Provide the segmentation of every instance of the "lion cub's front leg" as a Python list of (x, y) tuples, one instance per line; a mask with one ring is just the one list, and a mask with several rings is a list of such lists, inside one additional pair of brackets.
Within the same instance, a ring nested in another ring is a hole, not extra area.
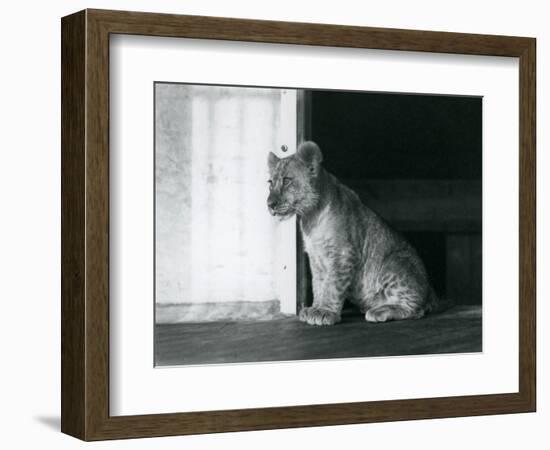
[(351, 279), (351, 275), (352, 271), (350, 265), (347, 261), (334, 260), (331, 264), (326, 264), (322, 265), (312, 259), (311, 270), (312, 270), (313, 298), (313, 306), (301, 309), (299, 316), (300, 320), (311, 325), (333, 325), (341, 320), (341, 313), (345, 298)]
[(333, 325), (341, 320), (340, 316), (341, 315), (321, 307), (312, 306), (310, 307), (306, 307), (301, 310), (299, 316), (299, 320), (306, 323), (310, 325)]

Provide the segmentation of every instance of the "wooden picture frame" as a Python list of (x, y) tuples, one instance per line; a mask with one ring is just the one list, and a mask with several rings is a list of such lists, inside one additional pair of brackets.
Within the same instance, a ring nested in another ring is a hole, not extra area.
[[(536, 279), (535, 130), (535, 39), (528, 38), (344, 26), (99, 10), (86, 10), (62, 18), (62, 382), (62, 405), (61, 427), (63, 432), (84, 440), (98, 440), (329, 425), (526, 412), (536, 411), (536, 376), (535, 283)], [(109, 35), (118, 33), (139, 35), (324, 46), (514, 57), (519, 58), (519, 137), (520, 192), (519, 197), (519, 391), (514, 393), (281, 407), (129, 416), (109, 416)]]

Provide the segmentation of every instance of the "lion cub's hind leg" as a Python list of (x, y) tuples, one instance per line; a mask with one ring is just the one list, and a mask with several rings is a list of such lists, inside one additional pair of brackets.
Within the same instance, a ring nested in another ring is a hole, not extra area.
[(366, 310), (365, 317), (366, 321), (371, 322), (383, 322), (395, 320), (416, 319), (420, 318), (424, 316), (424, 308), (421, 306), (423, 298), (421, 286), (413, 280), (399, 280), (394, 278), (391, 282), (387, 283), (376, 295), (374, 301), (370, 302), (370, 307)]
[(365, 317), (366, 321), (371, 322), (384, 322), (394, 320), (414, 319), (421, 318), (424, 314), (423, 309), (412, 309), (402, 305), (397, 305), (392, 304), (388, 305), (385, 305), (370, 309), (366, 312)]

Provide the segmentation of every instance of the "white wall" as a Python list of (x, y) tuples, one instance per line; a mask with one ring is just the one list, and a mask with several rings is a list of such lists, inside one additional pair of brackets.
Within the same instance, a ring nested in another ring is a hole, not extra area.
[(267, 154), (276, 149), (280, 123), (281, 90), (272, 89), (224, 87), (161, 83), (156, 85), (156, 167), (155, 248), (156, 258), (155, 283), (157, 304), (279, 300), (274, 274), (276, 249), (283, 243), (276, 241), (278, 221), (269, 215), (266, 205), (268, 190)]
[(508, 448), (547, 448), (550, 441), (548, 434), (550, 395), (547, 382), (549, 378), (549, 309), (545, 300), (550, 296), (549, 266), (550, 192), (550, 131), (543, 125), (549, 123), (550, 93), (546, 80), (550, 78), (550, 43), (549, 14), (543, 1), (414, 1), (359, 2), (352, 0), (324, 3), (287, 0), (268, 2), (206, 0), (170, 1), (104, 1), (90, 0), (31, 2), (23, 1), (5, 3), (0, 20), (2, 49), (1, 94), (1, 127), (2, 157), (0, 178), (2, 197), (2, 224), (1, 241), (3, 321), (0, 331), (2, 347), (1, 422), (0, 444), (6, 448), (85, 448), (83, 444), (58, 432), (60, 359), (59, 350), (60, 179), (60, 107), (60, 60), (59, 17), (85, 7), (148, 10), (163, 12), (213, 15), (483, 33), (536, 36), (538, 40), (538, 187), (539, 220), (538, 345), (539, 412), (535, 414), (499, 416), (229, 434), (208, 436), (149, 439), (95, 444), (93, 448), (176, 448), (243, 449), (295, 447), (310, 448), (419, 448), (423, 449)]

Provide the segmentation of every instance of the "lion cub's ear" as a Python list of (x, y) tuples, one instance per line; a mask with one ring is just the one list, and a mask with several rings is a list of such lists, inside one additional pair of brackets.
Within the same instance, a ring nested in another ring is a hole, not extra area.
[(303, 161), (307, 165), (310, 172), (313, 176), (317, 176), (319, 172), (320, 166), (323, 159), (321, 151), (319, 147), (315, 142), (311, 141), (306, 141), (301, 144), (297, 150), (296, 154), (299, 159)]
[(280, 158), (276, 156), (273, 152), (270, 152), (268, 156), (268, 167), (270, 171), (272, 171), (280, 160)]

